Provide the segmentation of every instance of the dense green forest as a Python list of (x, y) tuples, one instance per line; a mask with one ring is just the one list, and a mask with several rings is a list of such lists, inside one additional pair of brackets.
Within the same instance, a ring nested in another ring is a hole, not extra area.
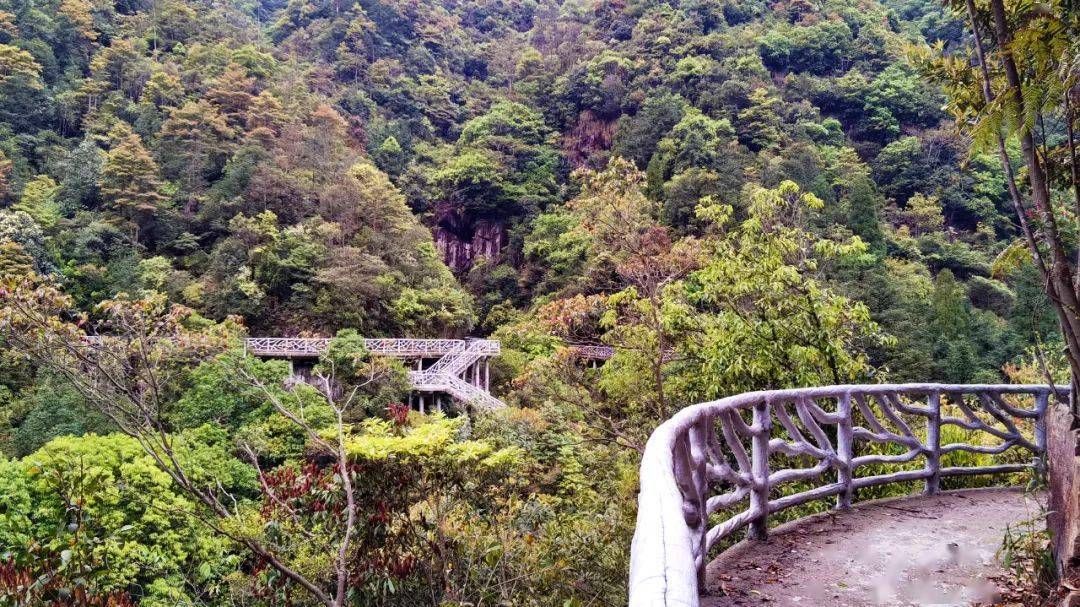
[(624, 158), (644, 173), (640, 189), (656, 208), (652, 219), (673, 238), (702, 236), (708, 228), (694, 209), (704, 197), (744, 213), (750, 188), (791, 180), (826, 204), (810, 221), (814, 232), (834, 238), (856, 235), (867, 245), (866, 256), (825, 272), (841, 292), (868, 305), (876, 322), (900, 340), (894, 348), (873, 352), (871, 363), (897, 379), (932, 378), (960, 381), (997, 377), (1001, 366), (1048, 326), (1038, 298), (1014, 265), (995, 263), (1016, 237), (1000, 168), (992, 155), (972, 155), (941, 109), (945, 97), (904, 61), (905, 46), (926, 40), (957, 44), (963, 28), (936, 4), (706, 2), (689, 4), (492, 4), (292, 3), (286, 6), (173, 2), (121, 5), (74, 2), (3, 5), (1, 135), (4, 267), (27, 267), (58, 278), (83, 308), (119, 293), (151, 288), (216, 320), (238, 315), (253, 334), (326, 334), (352, 327), (369, 336), (490, 334), (544, 302), (618, 290), (621, 278), (589, 265), (591, 245), (568, 230), (576, 222), (566, 204), (582, 191), (581, 169), (603, 169), (611, 158)]
[[(0, 0), (0, 329), (0, 605), (433, 605), (595, 606), (623, 604), (639, 454), (651, 429), (683, 405), (748, 390), (835, 383), (1043, 381), (1033, 356), (1058, 362), (1057, 320), (1022, 241), (998, 156), (975, 146), (952, 120), (945, 91), (915, 66), (916, 49), (935, 44), (945, 56), (970, 44), (963, 18), (933, 0), (264, 0)], [(444, 416), (407, 411), (404, 368), (367, 353), (358, 337), (494, 337), (503, 343), (492, 390), (512, 406), (484, 414)], [(318, 368), (344, 388), (345, 397), (288, 382), (285, 363), (253, 361), (236, 348), (242, 335), (338, 336)], [(118, 336), (125, 355), (90, 361), (78, 344), (85, 332)], [(568, 344), (615, 345), (615, 357), (597, 369), (579, 363)]]

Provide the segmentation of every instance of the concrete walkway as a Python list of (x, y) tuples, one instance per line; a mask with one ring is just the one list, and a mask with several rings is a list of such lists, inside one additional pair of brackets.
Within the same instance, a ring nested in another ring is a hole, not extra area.
[(931, 496), (863, 503), (849, 511), (823, 514), (776, 528), (766, 543), (742, 542), (721, 555), (709, 565), (703, 607), (722, 607), (764, 605), (775, 607), (967, 606), (993, 603), (997, 588), (992, 578), (1004, 572), (995, 554), (1000, 547), (1006, 527), (1036, 517), (1039, 511), (1039, 503), (1017, 490), (967, 490)]

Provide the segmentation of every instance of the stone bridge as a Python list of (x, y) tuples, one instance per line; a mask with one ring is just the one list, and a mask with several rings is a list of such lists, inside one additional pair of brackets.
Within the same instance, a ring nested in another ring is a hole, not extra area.
[[(631, 607), (720, 607), (761, 604), (830, 606), (909, 605), (968, 605), (987, 600), (992, 593), (984, 581), (999, 567), (993, 559), (1007, 525), (1039, 515), (1039, 507), (1020, 491), (941, 491), (971, 476), (986, 479), (983, 484), (1014, 484), (1045, 468), (1047, 407), (1054, 391), (1064, 395), (1068, 388), (1051, 386), (906, 384), (825, 387), (748, 393), (688, 407), (659, 426), (649, 440), (642, 460), (638, 518), (633, 542), (629, 588)], [(887, 494), (908, 493), (917, 483), (925, 496), (899, 501), (852, 503)], [(828, 512), (800, 519), (809, 512)], [(746, 529), (742, 543), (735, 535)]]

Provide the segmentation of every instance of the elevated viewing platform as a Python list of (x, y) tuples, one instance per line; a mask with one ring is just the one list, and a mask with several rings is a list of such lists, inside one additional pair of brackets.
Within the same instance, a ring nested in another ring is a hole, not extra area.
[(880, 607), (996, 605), (1001, 583), (1010, 579), (1005, 566), (997, 557), (1008, 529), (1015, 535), (1028, 530), (1044, 506), (1045, 494), (1027, 494), (1020, 488), (985, 488), (942, 492), (937, 495), (877, 500), (858, 503), (848, 510), (830, 510), (775, 527), (766, 542), (744, 540), (719, 555), (707, 567), (701, 607)]
[[(766, 604), (863, 605), (907, 605), (914, 587), (926, 583), (927, 576), (913, 570), (909, 580), (894, 579), (893, 598), (847, 592), (869, 580), (859, 577), (859, 563), (873, 570), (874, 547), (865, 545), (868, 537), (879, 537), (891, 554), (906, 560), (940, 547), (959, 563), (961, 550), (970, 550), (991, 563), (1002, 536), (991, 536), (1024, 516), (1023, 494), (983, 494), (948, 500), (913, 498), (902, 505), (877, 507), (851, 519), (844, 512), (794, 536), (786, 528), (779, 544), (770, 541), (770, 521), (789, 521), (821, 509), (820, 500), (832, 500), (836, 510), (848, 511), (855, 500), (908, 493), (916, 481), (928, 496), (938, 496), (945, 480), (980, 475), (990, 479), (981, 485), (1015, 483), (1024, 479), (1016, 474), (1045, 470), (1048, 402), (1055, 392), (1065, 398), (1069, 388), (1040, 385), (1001, 385), (885, 384), (836, 386), (748, 393), (687, 407), (659, 426), (649, 438), (641, 465), (639, 507), (633, 543), (629, 585), (630, 607), (686, 607)], [(986, 599), (975, 594), (939, 604), (967, 605)], [(747, 529), (745, 542), (731, 549), (737, 531)], [(782, 555), (797, 552), (811, 561), (797, 563)], [(775, 583), (773, 596), (760, 600), (768, 583)], [(818, 508), (781, 512), (818, 501)], [(984, 510), (986, 518), (962, 518)], [(874, 536), (874, 524), (889, 528)], [(823, 548), (823, 544), (846, 542), (837, 548)], [(966, 537), (970, 546), (950, 538)], [(948, 480), (952, 487), (964, 486), (957, 480)], [(972, 576), (987, 568), (972, 567)]]
[[(456, 340), (452, 339), (371, 338), (363, 341), (372, 354), (403, 359), (411, 366), (410, 379), (415, 394), (410, 398), (410, 404), (424, 412), (430, 407), (441, 410), (444, 396), (448, 396), (459, 402), (485, 409), (505, 407), (504, 403), (490, 394), (490, 359), (501, 354), (500, 344), (497, 340), (477, 339)], [(290, 361), (294, 374), (307, 378), (307, 371), (326, 350), (331, 338), (256, 337), (244, 339), (245, 351), (257, 357), (286, 359)]]
[[(413, 368), (410, 376), (414, 389), (418, 394), (414, 404), (422, 410), (427, 408), (427, 394), (434, 395), (436, 406), (441, 406), (438, 396), (445, 394), (460, 402), (471, 403), (484, 408), (494, 408), (506, 406), (490, 394), (490, 359), (500, 354), (502, 348), (497, 340), (479, 339), (371, 338), (364, 340), (365, 346), (374, 354), (408, 360)], [(298, 375), (304, 376), (306, 368), (326, 351), (331, 338), (275, 337), (254, 337), (243, 340), (245, 351), (257, 357), (286, 359), (292, 363)], [(616, 350), (612, 346), (571, 344), (570, 348), (574, 356), (597, 365), (611, 358)]]

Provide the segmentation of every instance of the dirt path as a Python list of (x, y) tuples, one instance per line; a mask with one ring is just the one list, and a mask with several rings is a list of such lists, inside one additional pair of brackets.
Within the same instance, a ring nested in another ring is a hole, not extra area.
[(703, 607), (722, 607), (764, 605), (775, 607), (964, 606), (992, 600), (997, 589), (990, 578), (1003, 572), (995, 556), (1007, 526), (1036, 516), (1039, 504), (1015, 490), (967, 490), (934, 496), (866, 503), (842, 513), (820, 515), (776, 528), (765, 544), (741, 542), (709, 564)]

